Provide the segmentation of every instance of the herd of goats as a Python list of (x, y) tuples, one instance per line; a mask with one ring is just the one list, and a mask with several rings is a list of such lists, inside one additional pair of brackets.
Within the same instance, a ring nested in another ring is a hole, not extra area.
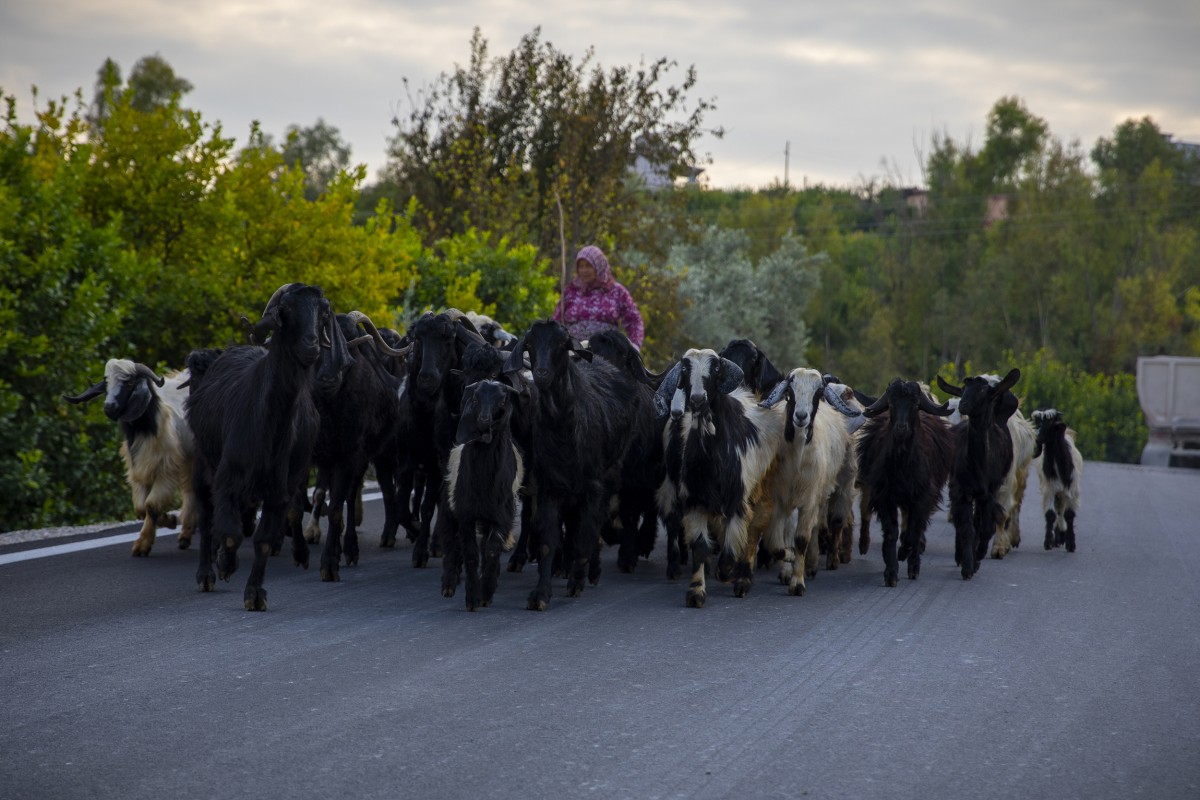
[[(570, 597), (599, 580), (602, 547), (618, 546), (617, 568), (631, 573), (665, 529), (668, 578), (677, 579), (691, 561), (686, 606), (703, 607), (709, 570), (742, 598), (750, 589), (756, 564), (776, 563), (790, 594), (802, 595), (824, 552), (828, 569), (850, 560), (856, 498), (860, 521), (859, 552), (868, 553), (870, 515), (881, 524), (885, 585), (897, 586), (901, 560), (911, 580), (919, 576), (926, 529), (947, 484), (956, 562), (969, 580), (989, 551), (998, 559), (1020, 543), (1019, 512), (1029, 469), (1040, 476), (1046, 525), (1044, 547), (1074, 549), (1082, 460), (1060, 412), (1049, 408), (1024, 417), (1012, 389), (1021, 374), (968, 376), (960, 387), (936, 378), (950, 400), (939, 403), (926, 385), (897, 378), (874, 398), (810, 368), (781, 373), (749, 339), (732, 340), (722, 351), (691, 349), (665, 373), (650, 372), (626, 337), (614, 331), (578, 343), (554, 320), (535, 321), (518, 339), (486, 317), (451, 310), (422, 316), (402, 337), (358, 312), (336, 315), (320, 288), (295, 282), (278, 288), (255, 324), (242, 317), (251, 344), (192, 351), (185, 370), (161, 378), (144, 364), (122, 359), (108, 360), (103, 381), (66, 400), (77, 404), (104, 395), (104, 411), (124, 432), (122, 450), (136, 513), (145, 520), (132, 555), (149, 555), (158, 527), (180, 527), (181, 549), (199, 532), (197, 583), (203, 592), (234, 575), (241, 541), (251, 539), (254, 558), (243, 597), (246, 610), (266, 610), (265, 567), (290, 537), (295, 563), (308, 567), (310, 542), (321, 541), (320, 516), (328, 522), (319, 568), (322, 580), (338, 581), (340, 564), (357, 564), (362, 485), (372, 467), (386, 508), (381, 546), (394, 547), (400, 527), (413, 542), (412, 563), (419, 568), (440, 551), (443, 595), (451, 598), (464, 574), (467, 610), (490, 605), (497, 585), (502, 551), (510, 551), (509, 572), (536, 560), (539, 574), (527, 608), (546, 610), (554, 576), (565, 576)], [(182, 495), (181, 520), (171, 510)]]

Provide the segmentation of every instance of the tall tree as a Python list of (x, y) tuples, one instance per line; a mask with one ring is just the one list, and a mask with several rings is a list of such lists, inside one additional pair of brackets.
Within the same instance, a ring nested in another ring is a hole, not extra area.
[(415, 195), (432, 240), (474, 228), (536, 245), (541, 255), (560, 263), (560, 204), (567, 253), (588, 242), (649, 252), (662, 247), (658, 230), (648, 230), (642, 210), (652, 201), (630, 174), (635, 157), (639, 154), (673, 178), (686, 174), (702, 159), (695, 150), (702, 134), (722, 135), (703, 126), (704, 116), (715, 107), (710, 100), (691, 101), (689, 95), (696, 82), (695, 70), (688, 68), (679, 86), (667, 83), (675, 63), (663, 58), (633, 67), (600, 68), (590, 50), (578, 61), (541, 39), (540, 28), (526, 35), (509, 55), (491, 59), (486, 42), (477, 28), (472, 38), (468, 63), (445, 74), (410, 101), (407, 116), (396, 119), (397, 131), (389, 150), (387, 177), (401, 203)]
[(282, 149), (284, 164), (298, 167), (305, 175), (305, 196), (312, 201), (327, 190), (339, 173), (349, 169), (352, 149), (342, 138), (338, 128), (327, 124), (323, 118), (318, 118), (315, 124), (309, 127), (289, 126)]

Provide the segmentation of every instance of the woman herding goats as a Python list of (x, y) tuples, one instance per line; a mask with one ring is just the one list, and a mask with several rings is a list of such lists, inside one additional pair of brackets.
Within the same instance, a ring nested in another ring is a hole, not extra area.
[(576, 258), (576, 276), (566, 287), (562, 298), (554, 313), (554, 319), (564, 324), (573, 337), (582, 341), (601, 331), (618, 329), (618, 323), (624, 326), (624, 333), (639, 350), (644, 342), (644, 324), (637, 306), (626, 287), (614, 279), (608, 260), (600, 248), (589, 244), (581, 249)]

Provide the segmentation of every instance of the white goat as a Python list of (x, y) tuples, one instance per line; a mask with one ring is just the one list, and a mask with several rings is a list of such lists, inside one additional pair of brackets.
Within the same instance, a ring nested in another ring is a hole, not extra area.
[(1035, 453), (1036, 469), (1041, 483), (1046, 530), (1044, 544), (1046, 551), (1065, 544), (1067, 552), (1076, 552), (1074, 520), (1080, 506), (1080, 487), (1083, 464), (1082, 457), (1075, 444), (1075, 434), (1063, 421), (1061, 413), (1054, 408), (1032, 412), (1033, 424), (1037, 431)]
[(104, 413), (120, 425), (124, 438), (121, 448), (135, 513), (144, 523), (131, 551), (133, 556), (147, 556), (151, 552), (158, 527), (175, 528), (180, 521), (172, 511), (178, 495), (182, 495), (182, 526), (178, 539), (179, 549), (187, 549), (195, 528), (195, 509), (192, 488), (192, 471), (194, 460), (194, 440), (182, 408), (188, 391), (183, 386), (190, 376), (187, 370), (159, 377), (147, 366), (124, 359), (110, 359), (105, 366), (105, 378), (76, 397), (63, 395), (68, 402), (81, 403), (105, 394)]
[(764, 532), (768, 551), (783, 557), (790, 545), (795, 549), (790, 571), (785, 561), (781, 567), (780, 580), (788, 585), (791, 596), (802, 596), (806, 591), (805, 575), (815, 575), (819, 554), (816, 537), (823, 522), (827, 519), (829, 502), (837, 488), (851, 440), (850, 431), (841, 418), (829, 412), (818, 414), (819, 403), (825, 394), (826, 382), (817, 370), (796, 368), (761, 403), (768, 409), (786, 398), (785, 434), (777, 453), (774, 467), (764, 479), (764, 504), (757, 508), (751, 526), (751, 548), (757, 549), (758, 536)]

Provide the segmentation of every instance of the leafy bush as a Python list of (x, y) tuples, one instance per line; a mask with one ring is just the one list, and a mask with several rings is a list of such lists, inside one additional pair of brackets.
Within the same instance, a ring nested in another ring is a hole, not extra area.
[[(1028, 416), (1035, 410), (1053, 407), (1063, 412), (1066, 422), (1076, 433), (1076, 443), (1084, 458), (1090, 460), (1129, 463), (1138, 463), (1148, 437), (1148, 430), (1137, 396), (1135, 375), (1124, 373), (1112, 375), (1090, 374), (1057, 360), (1044, 349), (1032, 355), (1018, 357), (1007, 351), (1002, 364), (977, 370), (967, 361), (958, 376), (993, 372), (1002, 375), (1015, 366), (1021, 368), (1021, 378), (1014, 390), (1020, 399), (1023, 413)], [(955, 374), (954, 366), (947, 364), (942, 367), (942, 376)]]

